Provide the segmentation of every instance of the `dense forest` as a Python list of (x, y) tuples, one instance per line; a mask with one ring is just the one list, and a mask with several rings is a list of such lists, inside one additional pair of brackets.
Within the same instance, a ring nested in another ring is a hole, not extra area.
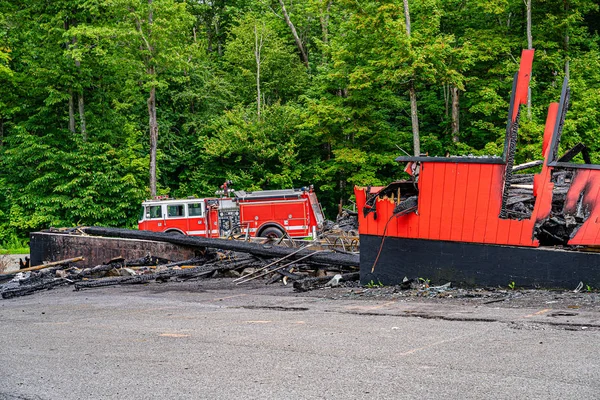
[(338, 203), (350, 204), (353, 185), (380, 185), (402, 176), (402, 167), (394, 162), (395, 157), (406, 153), (478, 155), (502, 153), (510, 89), (522, 48), (535, 48), (530, 104), (522, 108), (517, 163), (541, 158), (541, 140), (548, 104), (559, 99), (562, 80), (568, 70), (573, 94), (564, 132), (565, 147), (581, 141), (590, 147), (595, 162), (600, 162), (600, 13), (595, 0), (37, 0), (25, 1), (0, 0), (0, 244), (26, 237), (27, 232), (51, 226), (97, 225), (135, 227), (140, 201), (158, 193), (175, 197), (212, 195), (221, 183), (230, 179), (238, 189), (274, 189), (314, 185), (329, 218), (334, 218)]

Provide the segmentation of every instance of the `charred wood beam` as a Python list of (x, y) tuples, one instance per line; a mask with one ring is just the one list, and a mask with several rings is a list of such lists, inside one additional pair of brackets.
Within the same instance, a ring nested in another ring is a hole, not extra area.
[(589, 152), (589, 148), (588, 147), (584, 147), (586, 148), (582, 149), (582, 156), (584, 160), (585, 164), (592, 164)]
[(511, 184), (533, 184), (534, 176), (534, 174), (517, 174), (519, 175), (514, 175), (512, 178)]
[(28, 268), (20, 269), (19, 271), (7, 272), (0, 273), (0, 275), (15, 275), (20, 272), (24, 272), (33, 271), (55, 267), (59, 267), (66, 266), (69, 264), (75, 262), (82, 261), (85, 259), (82, 257), (77, 257), (49, 263), (36, 266)]
[(536, 160), (534, 161), (533, 161), (517, 165), (512, 168), (512, 172), (515, 172), (535, 167), (543, 164), (544, 160)]
[[(285, 247), (264, 245), (245, 242), (221, 239), (170, 235), (166, 233), (130, 230), (117, 228), (91, 227), (82, 228), (84, 232), (90, 235), (144, 240), (148, 240), (171, 243), (192, 248), (213, 248), (225, 250), (230, 250), (252, 254), (257, 256), (278, 257), (283, 257), (297, 251), (297, 249)], [(319, 263), (347, 266), (359, 266), (359, 256), (352, 254), (326, 253), (319, 253), (311, 257), (311, 261)], [(290, 258), (294, 259), (301, 258), (314, 252), (310, 250), (307, 249), (299, 251)]]
[[(324, 277), (312, 278), (307, 278), (293, 282), (293, 286), (296, 291), (307, 291), (320, 288), (326, 287), (333, 278), (332, 276), (328, 276)], [(342, 274), (339, 282), (350, 281), (354, 281), (359, 279), (359, 272), (353, 272), (355, 273)]]
[(591, 164), (591, 158), (590, 160), (589, 150), (584, 144), (580, 142), (564, 154), (557, 162), (570, 162), (576, 156), (581, 152), (585, 163), (587, 164)]
[[(156, 267), (165, 267), (170, 268), (179, 266), (190, 265), (201, 265), (207, 262), (206, 258), (200, 257), (196, 257), (194, 258), (182, 261), (167, 263), (169, 264), (160, 264)], [(131, 264), (126, 263), (127, 267)]]
[(288, 271), (292, 268), (290, 267), (291, 268), (287, 268), (275, 271), (275, 275), (272, 279), (267, 282), (267, 284), (272, 284), (277, 282), (285, 278), (295, 281), (305, 278), (305, 276), (296, 274)]
[(93, 280), (78, 282), (75, 285), (75, 290), (90, 288), (111, 286), (125, 284), (136, 284), (147, 283), (154, 280), (160, 280), (164, 281), (170, 279), (171, 277), (184, 278), (197, 277), (209, 275), (216, 271), (236, 269), (250, 266), (257, 261), (247, 260), (236, 261), (221, 261), (192, 268), (180, 269), (169, 269), (149, 274), (111, 278), (104, 278)]
[(124, 260), (124, 265), (129, 266), (143, 266), (156, 265), (165, 264), (169, 262), (170, 260), (150, 255), (146, 255), (146, 256), (136, 259)]
[(295, 267), (300, 271), (314, 271), (318, 270), (334, 272), (349, 272), (356, 271), (358, 268), (350, 267), (342, 267), (329, 265), (319, 264), (300, 264)]
[(81, 272), (81, 276), (89, 276), (97, 273), (110, 271), (114, 269), (118, 269), (126, 267), (137, 266), (162, 266), (167, 268), (184, 265), (196, 265), (207, 262), (202, 258), (195, 258), (177, 262), (170, 263), (166, 263), (168, 260), (148, 255), (141, 258), (126, 260), (120, 257), (112, 260), (106, 264), (99, 265), (91, 268), (86, 269)]
[(117, 262), (115, 263), (110, 263), (105, 265), (101, 265), (86, 269), (82, 270), (80, 275), (83, 277), (84, 276), (88, 276), (101, 272), (107, 272), (112, 270), (116, 268), (120, 268), (124, 266), (122, 262)]
[(533, 193), (533, 189), (517, 188), (510, 188), (508, 192), (508, 196), (523, 195), (532, 195)]
[(572, 148), (565, 153), (562, 157), (558, 159), (558, 162), (569, 162), (586, 147), (583, 143), (580, 142)]
[(137, 284), (146, 283), (155, 280), (166, 280), (172, 277), (179, 276), (183, 277), (207, 275), (219, 268), (214, 268), (196, 267), (198, 268), (186, 269), (171, 269), (154, 273), (135, 276), (131, 276), (111, 278), (105, 278), (94, 280), (79, 282), (75, 284), (75, 290), (79, 290), (85, 288), (90, 288), (111, 286), (123, 284)]
[(507, 206), (508, 206), (521, 202), (533, 201), (535, 198), (534, 196), (526, 195), (516, 195), (518, 196), (510, 197), (507, 201)]
[(63, 279), (52, 279), (52, 280), (32, 285), (23, 286), (18, 288), (6, 290), (7, 291), (2, 292), (2, 298), (7, 299), (22, 296), (29, 295), (37, 291), (41, 290), (50, 289), (57, 286), (66, 284), (70, 283), (69, 280)]

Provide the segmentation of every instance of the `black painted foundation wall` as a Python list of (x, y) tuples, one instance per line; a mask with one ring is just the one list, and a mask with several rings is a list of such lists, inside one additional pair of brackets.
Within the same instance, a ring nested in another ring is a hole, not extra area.
[(127, 239), (74, 235), (50, 232), (32, 232), (30, 236), (30, 254), (32, 266), (40, 265), (44, 262), (50, 262), (82, 256), (85, 260), (76, 264), (81, 267), (91, 267), (105, 263), (116, 257), (123, 257), (127, 259), (134, 259), (143, 257), (149, 254), (153, 256), (167, 259), (173, 261), (181, 261), (195, 257), (195, 250), (185, 246), (168, 243), (145, 240)]
[(435, 285), (450, 282), (457, 285), (468, 286), (508, 286), (511, 282), (520, 287), (558, 288), (573, 289), (581, 282), (596, 288), (600, 287), (600, 253), (571, 251), (548, 248), (531, 248), (475, 244), (469, 243), (386, 237), (381, 253), (372, 273), (372, 268), (380, 248), (382, 238), (378, 236), (360, 235), (360, 280), (363, 285), (371, 282), (392, 285), (402, 282), (404, 277), (430, 279)]

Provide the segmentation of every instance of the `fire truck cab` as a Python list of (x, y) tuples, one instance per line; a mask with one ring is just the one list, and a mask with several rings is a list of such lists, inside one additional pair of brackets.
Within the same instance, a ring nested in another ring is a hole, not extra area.
[(311, 188), (259, 191), (251, 192), (226, 190), (222, 192), (226, 197), (232, 192), (234, 197), (173, 199), (161, 197), (143, 202), (138, 227), (143, 230), (208, 237), (226, 237), (235, 233), (251, 236), (268, 237), (281, 237), (286, 236), (300, 238), (308, 237), (315, 238), (324, 221), (322, 210), (315, 194)]

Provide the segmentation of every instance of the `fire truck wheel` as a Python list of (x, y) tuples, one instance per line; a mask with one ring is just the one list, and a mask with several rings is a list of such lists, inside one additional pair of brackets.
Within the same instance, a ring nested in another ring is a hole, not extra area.
[(268, 227), (260, 233), (260, 237), (276, 238), (280, 238), (284, 236), (285, 234), (282, 230), (276, 227)]
[(165, 233), (167, 233), (171, 235), (183, 235), (183, 233), (179, 231), (175, 230), (170, 230)]

